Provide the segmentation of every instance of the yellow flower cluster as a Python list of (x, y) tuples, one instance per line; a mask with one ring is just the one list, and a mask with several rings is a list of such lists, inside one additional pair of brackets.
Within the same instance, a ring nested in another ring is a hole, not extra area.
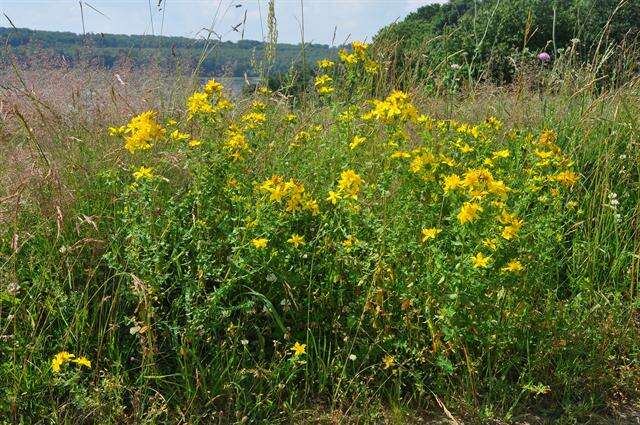
[(267, 247), (269, 240), (270, 239), (264, 238), (256, 238), (251, 241), (251, 245), (252, 244), (254, 248), (259, 249), (264, 249)]
[(112, 131), (111, 134), (121, 134), (125, 135), (125, 148), (132, 154), (140, 150), (147, 150), (151, 148), (156, 140), (161, 138), (165, 135), (165, 130), (157, 121), (157, 114), (152, 111), (148, 111), (132, 118), (130, 122), (126, 126), (122, 127), (116, 131)]
[(145, 179), (149, 180), (154, 178), (152, 177), (154, 177), (152, 168), (150, 167), (141, 166), (138, 170), (133, 173), (133, 177), (137, 180)]
[[(581, 175), (571, 170), (573, 162), (567, 157), (563, 153), (560, 147), (556, 144), (557, 138), (555, 131), (549, 130), (545, 130), (540, 136), (537, 141), (533, 141), (534, 153), (538, 160), (533, 169), (529, 170), (532, 182), (542, 184), (546, 182), (551, 183), (557, 183), (561, 186), (568, 188), (573, 187), (578, 181)], [(542, 173), (550, 167), (559, 167), (564, 169), (556, 173), (544, 176)], [(539, 185), (533, 184), (529, 188), (535, 192), (541, 189)]]
[(347, 52), (345, 49), (341, 49), (338, 53), (340, 60), (346, 64), (356, 64), (364, 61), (367, 59), (366, 55), (369, 45), (365, 43), (358, 41), (354, 41), (351, 46), (352, 53)]
[(460, 224), (464, 224), (478, 220), (480, 217), (480, 213), (484, 211), (483, 207), (479, 203), (466, 202), (462, 206), (457, 216)]
[[(351, 52), (349, 52), (345, 49), (341, 49), (338, 53), (338, 55), (343, 64), (348, 68), (352, 68), (359, 64), (363, 64), (363, 69), (368, 74), (376, 74), (380, 69), (380, 65), (369, 56), (369, 44), (358, 41), (354, 41), (351, 46)], [(331, 67), (334, 65), (327, 66), (328, 62), (319, 61), (318, 65), (320, 69), (326, 69)]]
[(324, 74), (316, 77), (314, 85), (315, 85), (317, 92), (321, 95), (327, 95), (333, 93), (334, 89), (332, 85), (333, 79), (328, 75)]
[(242, 161), (246, 153), (250, 151), (250, 149), (243, 131), (239, 127), (235, 126), (230, 126), (226, 133), (226, 139), (223, 145), (224, 150), (226, 150), (234, 161)]
[(373, 109), (362, 117), (365, 121), (376, 120), (385, 123), (393, 123), (397, 121), (417, 120), (418, 116), (417, 111), (409, 99), (409, 95), (401, 91), (394, 91), (384, 100), (373, 100)]
[(219, 113), (233, 108), (233, 104), (222, 94), (223, 85), (211, 79), (209, 82), (205, 84), (203, 92), (194, 92), (187, 100), (187, 104), (188, 118), (191, 119), (196, 116), (201, 115), (207, 115)]
[(304, 211), (308, 211), (313, 215), (319, 214), (319, 206), (316, 200), (306, 192), (303, 184), (297, 182), (293, 179), (286, 180), (281, 176), (276, 175), (265, 181), (258, 187), (261, 191), (269, 194), (269, 201), (277, 203), (284, 203), (285, 211), (289, 213), (295, 213)]
[(335, 65), (336, 64), (332, 61), (327, 59), (321, 59), (323, 60), (319, 60), (317, 63), (318, 68), (325, 70), (333, 68)]
[(241, 117), (241, 119), (244, 124), (246, 130), (253, 130), (258, 128), (268, 120), (265, 114), (261, 112), (248, 112)]
[(513, 215), (508, 213), (506, 210), (503, 210), (499, 220), (504, 226), (503, 230), (501, 234), (503, 238), (507, 240), (511, 240), (516, 237), (517, 234), (523, 226), (524, 222)]
[(65, 351), (61, 351), (55, 355), (51, 362), (51, 368), (54, 373), (59, 373), (62, 366), (68, 363), (74, 363), (80, 366), (84, 366), (91, 369), (91, 361), (84, 357), (76, 357), (75, 355)]
[(360, 192), (363, 182), (362, 178), (354, 171), (349, 169), (341, 173), (338, 183), (338, 191), (330, 191), (327, 200), (328, 201), (335, 205), (342, 199), (350, 199), (357, 200), (358, 195)]

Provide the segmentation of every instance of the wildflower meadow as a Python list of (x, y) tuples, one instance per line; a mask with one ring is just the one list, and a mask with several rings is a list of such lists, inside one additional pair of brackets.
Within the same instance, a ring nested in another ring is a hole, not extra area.
[[(93, 130), (69, 129), (68, 147), (55, 152), (33, 149), (36, 164), (51, 171), (64, 162), (55, 178), (37, 189), (41, 196), (2, 194), (0, 253), (0, 423), (410, 423), (433, 414), (454, 421), (509, 423), (532, 411), (539, 417), (579, 424), (594, 413), (610, 411), (634, 399), (638, 384), (638, 279), (640, 271), (640, 149), (639, 134), (640, 84), (609, 93), (557, 91), (544, 99), (534, 91), (448, 95), (438, 101), (406, 88), (394, 87), (385, 61), (368, 43), (354, 42), (335, 57), (321, 60), (307, 90), (292, 96), (263, 82), (244, 95), (233, 95), (216, 79), (193, 85), (175, 109), (140, 107)], [(36, 139), (35, 130), (24, 133), (26, 146)]]

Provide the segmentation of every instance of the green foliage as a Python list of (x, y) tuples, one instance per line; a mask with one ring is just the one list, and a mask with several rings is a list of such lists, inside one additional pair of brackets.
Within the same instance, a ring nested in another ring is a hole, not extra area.
[(633, 43), (640, 33), (640, 3), (633, 1), (601, 0), (518, 0), (510, 1), (488, 0), (481, 1), (467, 0), (453, 0), (443, 4), (428, 5), (411, 14), (403, 21), (383, 29), (376, 37), (376, 43), (382, 46), (392, 45), (398, 58), (398, 67), (421, 67), (421, 78), (437, 79), (450, 72), (449, 68), (453, 64), (462, 68), (461, 75), (501, 82), (509, 82), (517, 72), (517, 67), (523, 57), (532, 58), (540, 52), (547, 51), (554, 58), (559, 57), (568, 50), (579, 63), (594, 62), (603, 67), (602, 61), (610, 63), (618, 59), (634, 62), (632, 58), (622, 45)]

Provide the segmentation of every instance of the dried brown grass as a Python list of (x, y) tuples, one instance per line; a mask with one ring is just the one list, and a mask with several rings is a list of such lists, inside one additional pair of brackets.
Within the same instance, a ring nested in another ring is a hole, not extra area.
[(60, 207), (72, 202), (75, 192), (68, 174), (79, 174), (79, 178), (92, 176), (101, 169), (104, 162), (117, 163), (120, 146), (107, 136), (107, 127), (124, 123), (133, 115), (151, 109), (174, 115), (179, 113), (192, 82), (191, 78), (165, 74), (160, 68), (139, 69), (125, 63), (111, 70), (89, 64), (73, 67), (43, 58), (41, 63), (17, 64), (5, 64), (0, 70), (0, 189), (0, 223), (14, 220), (22, 207), (33, 207), (45, 216), (55, 215)]

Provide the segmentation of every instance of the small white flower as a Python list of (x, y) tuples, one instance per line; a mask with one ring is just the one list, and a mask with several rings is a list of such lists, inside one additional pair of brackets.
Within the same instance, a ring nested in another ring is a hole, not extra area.
[(249, 342), (248, 340), (244, 339), (243, 340), (242, 338), (241, 343), (243, 346), (247, 346)]
[(355, 354), (351, 354), (350, 356), (349, 354), (349, 360), (354, 361), (358, 358), (357, 357)]

